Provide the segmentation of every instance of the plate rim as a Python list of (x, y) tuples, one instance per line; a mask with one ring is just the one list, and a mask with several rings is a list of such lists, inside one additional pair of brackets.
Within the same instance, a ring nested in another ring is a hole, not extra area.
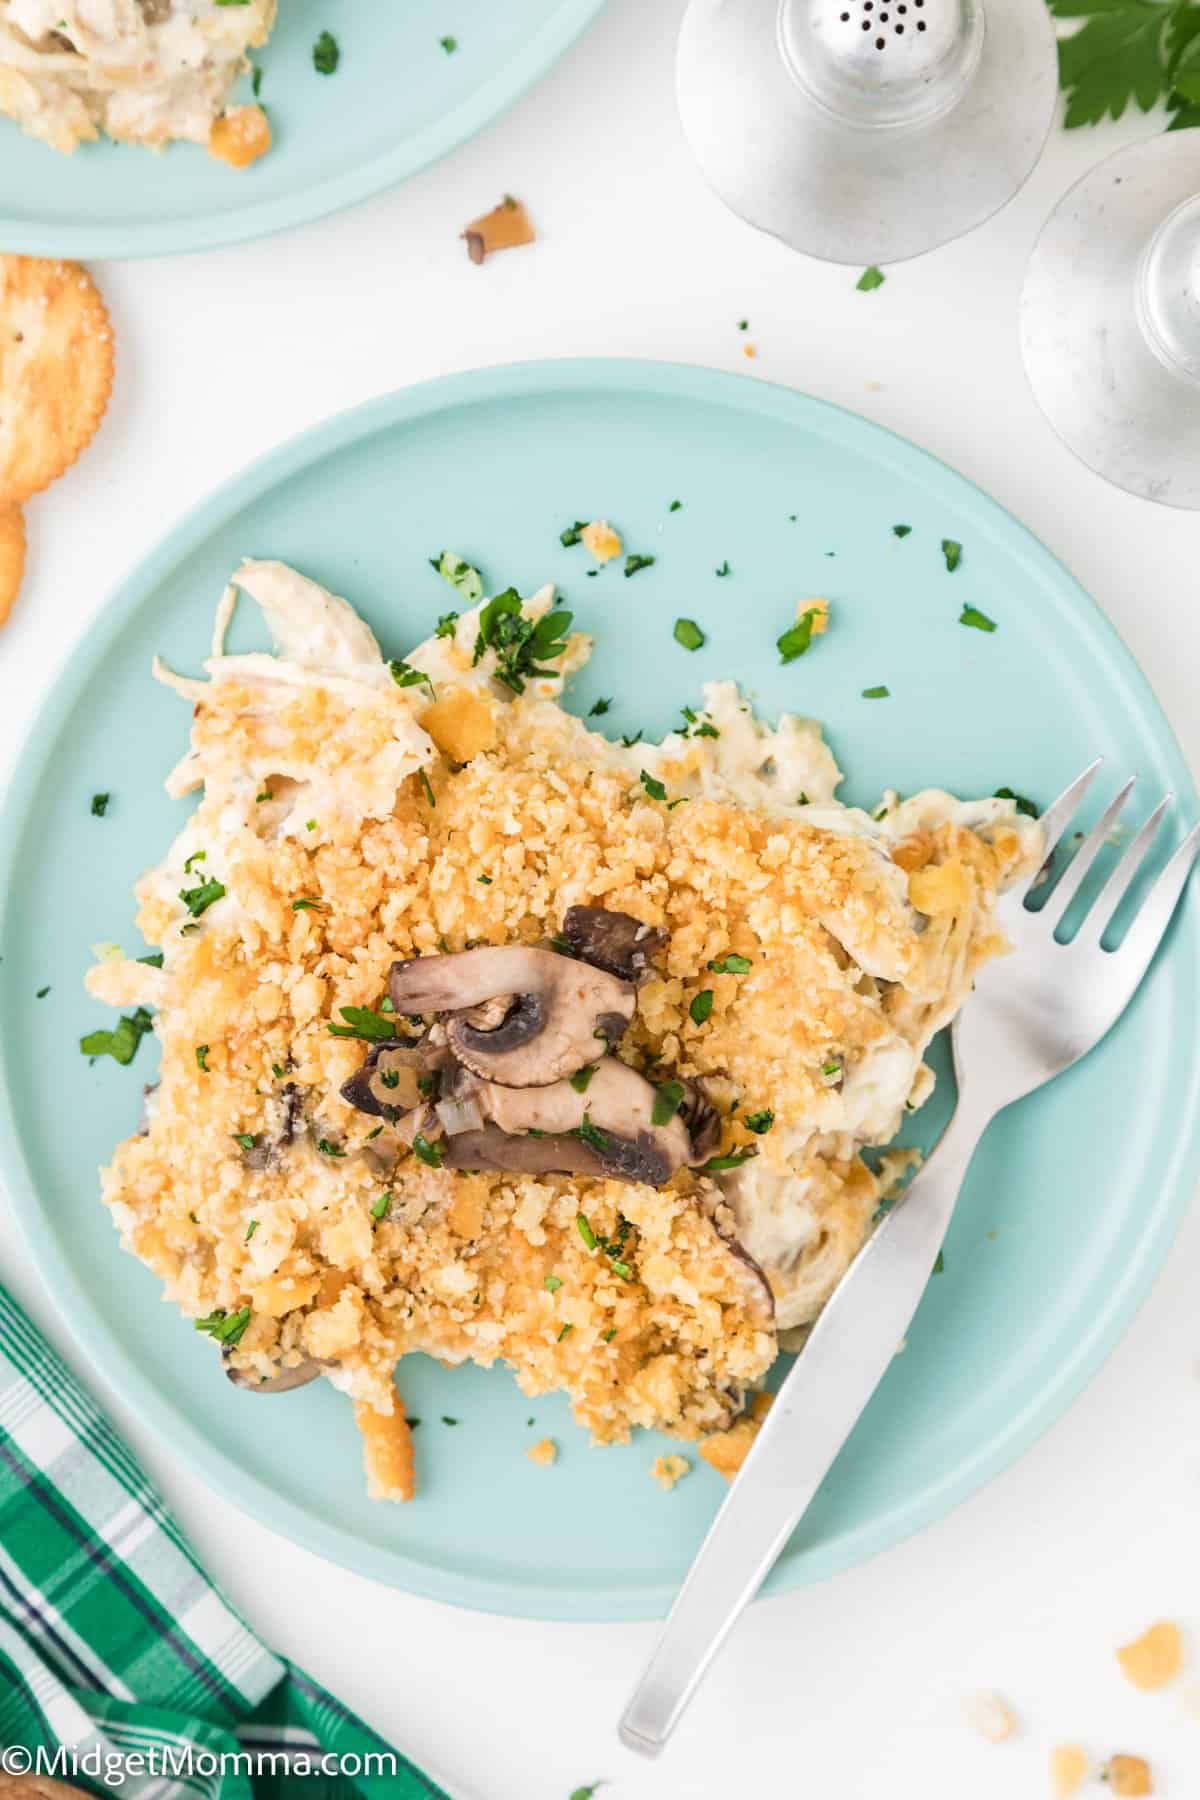
[[(198, 220), (185, 218), (164, 222), (93, 225), (85, 219), (61, 226), (0, 213), (0, 241), (10, 253), (75, 259), (128, 258), (190, 254), (268, 237), (344, 211), (397, 185), (449, 155), (502, 116), (550, 71), (599, 16), (607, 0), (556, 0), (553, 12), (495, 75), (476, 88), (456, 108), (424, 130), (350, 170), (275, 198), (222, 209)], [(15, 121), (0, 117), (0, 125), (20, 131)], [(58, 154), (45, 145), (47, 156)]]
[[(831, 432), (865, 436), (883, 458), (923, 463), (998, 520), (1018, 557), (1054, 577), (1092, 654), (1118, 658), (1125, 680), (1158, 719), (1181, 813), (1200, 811), (1196, 790), (1175, 734), (1138, 662), (1100, 607), (1058, 558), (1001, 502), (920, 445), (846, 408), (779, 383), (699, 365), (632, 358), (566, 358), (501, 364), (429, 378), (335, 413), (263, 453), (186, 510), (108, 594), (59, 664), (17, 749), (0, 810), (0, 922), (15, 882), (15, 856), (62, 726), (96, 661), (106, 655), (168, 574), (232, 516), (296, 473), (379, 431), (461, 406), (571, 391), (625, 391), (749, 411), (810, 429), (814, 416)], [(677, 1592), (674, 1582), (604, 1588), (538, 1586), (411, 1559), (402, 1549), (364, 1543), (335, 1522), (315, 1520), (289, 1497), (249, 1473), (161, 1395), (97, 1311), (48, 1228), (20, 1131), (3, 1038), (0, 1033), (0, 1127), (12, 1146), (4, 1177), (23, 1242), (69, 1339), (86, 1360), (85, 1384), (117, 1395), (199, 1477), (261, 1523), (333, 1563), (419, 1596), (509, 1617), (601, 1622), (662, 1618)], [(1192, 1061), (1155, 1207), (1149, 1208), (1137, 1250), (1051, 1381), (951, 1475), (867, 1524), (828, 1536), (800, 1562), (777, 1566), (766, 1594), (786, 1592), (864, 1562), (942, 1517), (1014, 1462), (1064, 1413), (1120, 1342), (1159, 1273), (1188, 1209), (1200, 1166), (1200, 1063)], [(1177, 916), (1173, 936), (1188, 926), (1194, 955), (1200, 938), (1200, 905), (1195, 901)]]

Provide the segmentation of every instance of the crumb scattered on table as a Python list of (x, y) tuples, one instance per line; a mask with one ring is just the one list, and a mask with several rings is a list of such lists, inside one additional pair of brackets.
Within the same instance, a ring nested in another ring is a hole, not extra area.
[(677, 1483), (691, 1472), (691, 1463), (683, 1456), (676, 1454), (670, 1454), (656, 1458), (651, 1471), (653, 1478), (664, 1491), (670, 1491)]
[(526, 1452), (527, 1459), (540, 1466), (550, 1466), (556, 1461), (558, 1453), (558, 1446), (552, 1438), (546, 1437), (528, 1448)]
[(1139, 1797), (1152, 1795), (1154, 1791), (1151, 1770), (1146, 1760), (1138, 1756), (1122, 1753), (1111, 1755), (1100, 1771), (1101, 1779), (1108, 1784), (1110, 1792), (1124, 1800), (1135, 1800)]
[(1002, 1743), (1012, 1736), (1016, 1729), (1016, 1717), (1008, 1703), (994, 1692), (982, 1691), (966, 1697), (963, 1703), (964, 1714), (969, 1725), (980, 1735), (992, 1743)]
[(1050, 1769), (1052, 1792), (1056, 1800), (1071, 1800), (1087, 1778), (1090, 1770), (1090, 1760), (1081, 1746), (1072, 1744), (1057, 1746), (1050, 1753)]
[(1164, 1687), (1178, 1675), (1183, 1663), (1183, 1649), (1182, 1636), (1178, 1625), (1169, 1621), (1161, 1621), (1152, 1625), (1138, 1638), (1119, 1648), (1116, 1653), (1118, 1662), (1126, 1678), (1141, 1691), (1155, 1691)]
[(524, 204), (511, 195), (505, 195), (497, 206), (469, 223), (462, 234), (467, 244), (469, 256), (474, 263), (481, 264), (490, 255), (498, 251), (526, 245), (535, 241), (535, 232)]

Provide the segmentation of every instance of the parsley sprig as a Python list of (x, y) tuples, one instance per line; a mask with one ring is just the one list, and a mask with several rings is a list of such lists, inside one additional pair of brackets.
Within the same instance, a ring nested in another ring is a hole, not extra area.
[(526, 680), (542, 677), (556, 678), (562, 671), (540, 666), (562, 656), (567, 647), (566, 637), (574, 614), (564, 609), (554, 609), (535, 621), (523, 617), (521, 598), (515, 588), (509, 588), (489, 601), (479, 614), (479, 628), (472, 661), (477, 665), (486, 651), (491, 650), (496, 656), (495, 677), (516, 694), (524, 693)]
[(1059, 42), (1059, 83), (1067, 97), (1066, 128), (1121, 118), (1132, 100), (1145, 112), (1164, 99), (1171, 116), (1170, 130), (1200, 124), (1200, 9), (1193, 0), (1047, 0), (1056, 18), (1085, 21), (1081, 28)]

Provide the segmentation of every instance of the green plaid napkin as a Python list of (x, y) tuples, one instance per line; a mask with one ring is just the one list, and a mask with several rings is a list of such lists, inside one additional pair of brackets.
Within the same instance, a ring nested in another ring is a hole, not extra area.
[(447, 1800), (445, 1793), (307, 1675), (264, 1649), (208, 1579), (156, 1491), (74, 1378), (0, 1286), (0, 1756), (0, 1768), (15, 1775), (30, 1769), (128, 1800)]

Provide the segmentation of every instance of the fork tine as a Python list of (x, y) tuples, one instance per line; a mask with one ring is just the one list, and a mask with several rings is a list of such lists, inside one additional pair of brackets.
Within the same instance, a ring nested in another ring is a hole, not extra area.
[(1164, 814), (1172, 802), (1172, 795), (1163, 798), (1141, 826), (1106, 881), (1077, 933), (1077, 941), (1096, 943), (1110, 924), (1122, 900), (1145, 860)]
[(1096, 858), (1105, 844), (1136, 783), (1136, 777), (1131, 777), (1118, 792), (1078, 849), (1039, 915), (1044, 925), (1054, 927), (1059, 923), (1079, 891)]
[(1136, 980), (1148, 965), (1166, 931), (1200, 849), (1200, 822), (1192, 828), (1171, 857), (1141, 906), (1122, 943), (1113, 955), (1134, 968)]
[(1102, 765), (1103, 758), (1097, 758), (1061, 793), (1041, 817), (1044, 845), (1042, 865), (1032, 873), (1028, 879), (1011, 890), (1012, 902), (1022, 902), (1041, 873), (1041, 867), (1048, 861), (1080, 803)]

